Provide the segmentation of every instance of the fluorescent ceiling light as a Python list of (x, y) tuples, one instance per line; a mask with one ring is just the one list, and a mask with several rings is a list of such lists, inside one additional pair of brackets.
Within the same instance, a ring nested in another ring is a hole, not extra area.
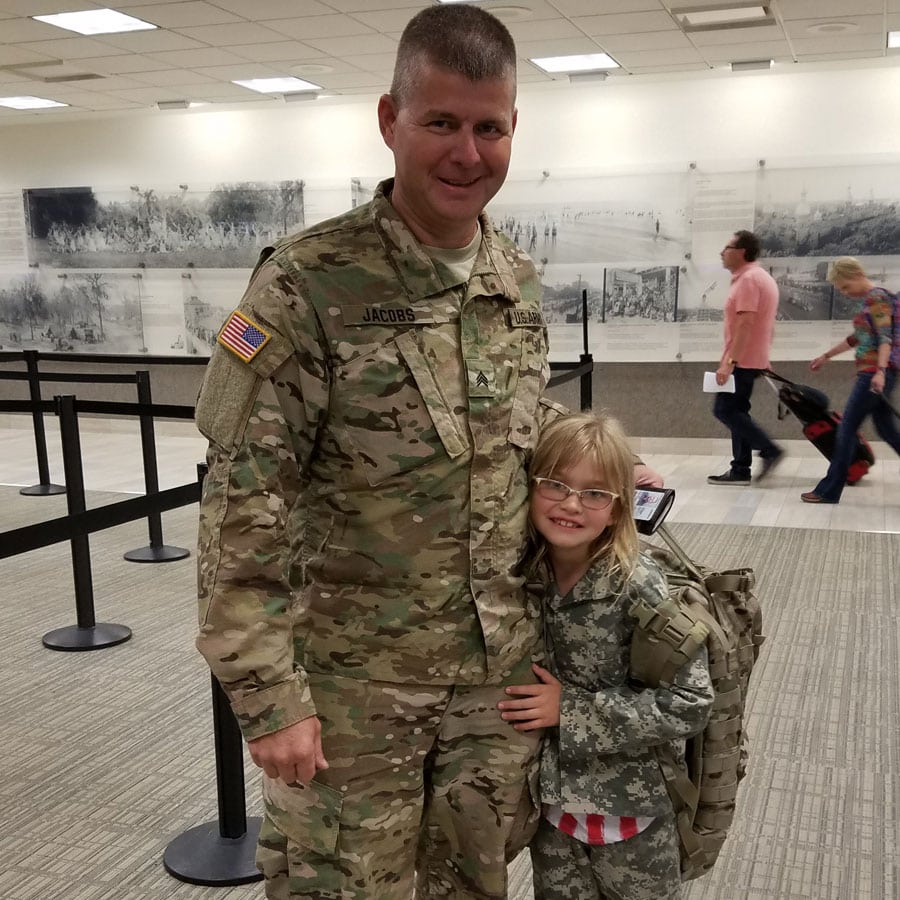
[(754, 60), (736, 61), (731, 63), (731, 69), (733, 72), (759, 70), (770, 70), (774, 62), (770, 59), (761, 59), (759, 60)]
[(0, 106), (21, 110), (28, 109), (37, 109), (68, 106), (68, 104), (34, 96), (15, 96), (13, 97), (0, 97)]
[(107, 34), (156, 29), (158, 26), (108, 8), (101, 9), (33, 16), (33, 19), (84, 35)]
[(891, 49), (896, 49), (900, 48), (900, 31), (888, 31), (888, 41), (887, 46)]
[(721, 4), (679, 8), (670, 10), (684, 33), (703, 32), (775, 25), (776, 21), (769, 6), (743, 2), (733, 2)]
[(235, 80), (233, 83), (261, 93), (291, 93), (305, 91), (315, 91), (322, 90), (321, 86), (295, 77), (273, 77), (244, 80)]
[(702, 26), (733, 25), (740, 22), (757, 21), (769, 18), (767, 7), (761, 5), (741, 6), (734, 5), (729, 7), (719, 8), (700, 7), (672, 10), (673, 14), (691, 26)]
[(563, 56), (540, 58), (534, 58), (530, 60), (546, 72), (553, 73), (579, 72), (618, 68), (619, 64), (605, 53)]

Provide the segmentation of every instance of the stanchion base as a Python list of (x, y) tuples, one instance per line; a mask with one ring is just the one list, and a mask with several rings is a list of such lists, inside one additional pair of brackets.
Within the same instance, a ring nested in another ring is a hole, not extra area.
[(87, 651), (101, 649), (123, 643), (132, 637), (132, 630), (120, 624), (98, 623), (90, 627), (82, 627), (77, 625), (69, 626), (48, 632), (42, 638), (43, 645), (49, 649), (63, 651)]
[(145, 547), (129, 551), (124, 554), (124, 560), (142, 563), (157, 563), (173, 561), (182, 559), (190, 555), (190, 550), (183, 548), (167, 545), (155, 546), (150, 545)]
[(264, 877), (255, 864), (255, 854), (261, 822), (259, 817), (247, 818), (247, 831), (240, 838), (223, 838), (220, 834), (218, 821), (205, 823), (190, 829), (169, 843), (163, 855), (163, 865), (168, 873), (179, 880), (193, 884), (211, 886), (240, 885), (260, 880)]
[(20, 495), (29, 496), (45, 496), (63, 494), (67, 491), (65, 485), (52, 484), (39, 484), (23, 488), (19, 490)]

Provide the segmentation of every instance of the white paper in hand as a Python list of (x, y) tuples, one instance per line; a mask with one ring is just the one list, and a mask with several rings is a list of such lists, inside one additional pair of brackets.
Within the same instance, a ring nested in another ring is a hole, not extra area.
[(704, 372), (703, 387), (703, 392), (724, 392), (735, 393), (735, 380), (733, 375), (730, 375), (723, 386), (716, 383), (716, 372)]

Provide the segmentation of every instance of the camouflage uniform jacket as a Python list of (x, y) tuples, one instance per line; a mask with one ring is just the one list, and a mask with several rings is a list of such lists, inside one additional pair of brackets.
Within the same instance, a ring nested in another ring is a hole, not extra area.
[(605, 564), (595, 565), (564, 598), (551, 587), (545, 603), (545, 637), (550, 669), (562, 683), (559, 727), (548, 730), (542, 753), (540, 783), (542, 801), (564, 807), (568, 812), (595, 813), (619, 816), (657, 816), (672, 807), (653, 749), (658, 744), (682, 741), (705, 726), (714, 697), (704, 651), (680, 671), (671, 687), (636, 691), (628, 683), (630, 645), (635, 622), (628, 609), (639, 596), (655, 607), (668, 595), (663, 575), (652, 560), (642, 554), (632, 577), (623, 588), (621, 580), (607, 575)]
[(270, 337), (248, 363), (220, 345), (214, 349), (197, 406), (197, 426), (211, 440), (201, 509), (199, 563), (200, 649), (228, 694), (247, 740), (277, 730), (316, 713), (307, 685), (306, 671), (391, 682), (437, 685), (500, 683), (539, 641), (539, 602), (525, 591), (518, 570), (526, 528), (527, 494), (526, 458), (537, 439), (542, 393), (548, 376), (546, 328), (540, 310), (540, 284), (531, 261), (482, 217), (483, 239), (467, 284), (426, 254), (386, 198), (392, 183), (384, 183), (370, 203), (280, 242), (256, 270), (237, 310)]

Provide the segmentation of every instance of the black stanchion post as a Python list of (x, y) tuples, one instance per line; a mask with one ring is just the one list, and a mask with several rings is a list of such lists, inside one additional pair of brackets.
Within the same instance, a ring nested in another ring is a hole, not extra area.
[(27, 496), (42, 496), (55, 495), (66, 492), (66, 486), (50, 483), (49, 466), (43, 415), (40, 405), (42, 399), (38, 366), (38, 350), (24, 350), (23, 354), (27, 369), (30, 401), (34, 404), (32, 411), (33, 424), (39, 479), (39, 484), (20, 489), (20, 494)]
[[(216, 677), (212, 677), (212, 705), (219, 818), (217, 822), (208, 822), (185, 831), (168, 844), (163, 856), (164, 867), (173, 877), (188, 883), (212, 886), (238, 885), (260, 880), (264, 877), (255, 865), (255, 853), (261, 822), (259, 817), (246, 818), (246, 809), (242, 735), (227, 698)], [(200, 463), (197, 476), (201, 482), (206, 473), (206, 466)]]
[[(135, 562), (154, 563), (178, 560), (189, 556), (189, 549), (165, 545), (163, 541), (161, 515), (160, 511), (153, 511), (148, 517), (148, 522), (150, 542), (148, 546), (129, 551), (124, 554), (125, 560)], [(145, 491), (148, 496), (159, 492), (159, 488), (153, 417), (150, 413), (141, 413), (139, 417), (145, 485)], [(135, 372), (136, 378), (138, 402), (143, 405), (150, 405), (152, 401), (149, 371), (144, 370)]]
[[(95, 622), (89, 540), (87, 534), (78, 534), (70, 539), (75, 591), (77, 624), (54, 630), (45, 634), (41, 640), (48, 649), (64, 651), (83, 651), (100, 649), (127, 641), (133, 632), (124, 625)], [(67, 508), (69, 516), (86, 510), (80, 443), (74, 395), (56, 396), (57, 411), (60, 419), (64, 470), (67, 486)]]
[(587, 289), (582, 290), (582, 317), (583, 351), (578, 362), (582, 365), (590, 363), (590, 370), (580, 377), (580, 405), (581, 411), (590, 411), (593, 407), (592, 395), (593, 375), (593, 360), (588, 348), (588, 320)]

